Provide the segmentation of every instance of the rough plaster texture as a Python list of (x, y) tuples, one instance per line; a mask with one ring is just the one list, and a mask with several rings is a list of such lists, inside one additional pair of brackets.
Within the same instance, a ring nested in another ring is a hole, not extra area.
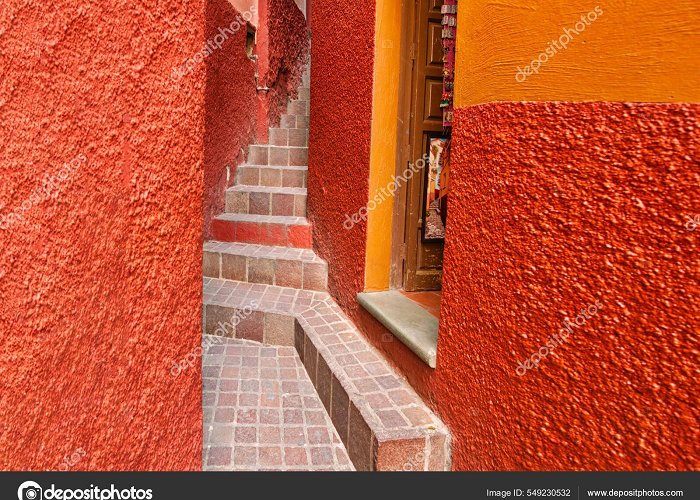
[[(200, 65), (177, 86), (171, 84), (171, 69), (203, 46), (204, 9), (201, 2), (116, 2), (79, 5), (74, 1), (58, 0), (49, 4), (32, 0), (6, 0), (0, 12), (0, 177), (0, 214), (5, 217), (24, 205), (23, 220), (0, 227), (0, 469), (55, 470), (80, 447), (85, 453), (72, 470), (200, 469), (201, 465), (201, 375), (198, 363), (176, 379), (170, 375), (171, 361), (183, 358), (201, 343), (201, 201), (203, 189), (204, 67)], [(44, 175), (57, 175), (63, 165), (81, 154), (86, 158), (70, 175), (54, 184), (49, 199), (31, 194), (46, 185)]]
[(345, 214), (351, 215), (368, 203), (374, 45), (374, 2), (370, 0), (354, 2), (338, 2), (327, 0), (314, 0), (310, 17), (314, 27), (312, 48), (310, 145), (309, 150), (308, 215), (313, 224), (314, 249), (329, 263), (329, 289), (346, 310), (357, 312), (358, 308), (355, 296), (364, 286), (366, 223), (360, 223), (350, 230), (344, 229)]
[[(696, 189), (700, 182), (700, 105), (640, 105), (616, 103), (500, 103), (458, 109), (447, 230), (438, 367), (431, 378), (429, 390), (437, 410), (453, 432), (453, 460), (456, 469), (636, 469), (700, 469), (700, 427), (697, 399), (700, 324), (697, 313), (698, 301), (700, 230), (686, 230), (687, 217), (700, 213)], [(580, 310), (599, 300), (603, 308), (573, 332), (565, 343), (523, 376), (516, 375), (516, 367), (558, 333), (565, 318), (574, 321)]]
[(306, 19), (294, 0), (269, 0), (267, 5), (268, 11), (268, 27), (269, 45), (267, 69), (262, 79), (263, 85), (270, 89), (267, 94), (268, 104), (268, 124), (275, 126), (279, 124), (279, 117), (286, 112), (288, 99), (297, 97), (297, 89), (300, 85), (305, 67), (309, 59), (309, 48), (310, 42)]
[[(205, 164), (204, 173), (205, 189), (204, 204), (205, 238), (211, 237), (211, 225), (214, 217), (225, 210), (225, 189), (234, 184), (236, 167), (245, 160), (248, 144), (254, 142), (256, 121), (257, 97), (255, 76), (256, 64), (246, 54), (246, 27), (244, 23), (239, 30), (228, 37), (219, 50), (214, 50), (205, 60), (206, 67)], [(214, 40), (220, 28), (230, 28), (242, 14), (224, 0), (206, 0), (206, 40)]]

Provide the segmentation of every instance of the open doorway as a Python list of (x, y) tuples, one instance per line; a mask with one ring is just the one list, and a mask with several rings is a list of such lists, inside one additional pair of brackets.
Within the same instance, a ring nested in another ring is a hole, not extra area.
[(402, 244), (396, 258), (401, 260), (400, 271), (394, 277), (394, 283), (408, 297), (424, 306), (429, 302), (431, 311), (435, 311), (435, 300), (438, 304), (442, 281), (442, 268), (449, 185), (449, 162), (452, 109), (454, 38), (456, 22), (456, 0), (418, 0), (407, 2), (404, 21), (406, 27), (401, 82), (401, 118), (404, 124), (399, 132), (400, 150), (398, 165), (403, 167), (418, 162), (423, 167), (407, 183), (403, 197), (397, 205), (395, 235)]

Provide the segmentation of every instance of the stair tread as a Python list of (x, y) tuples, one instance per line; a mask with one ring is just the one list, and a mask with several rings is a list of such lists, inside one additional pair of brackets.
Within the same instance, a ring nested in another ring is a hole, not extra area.
[[(406, 379), (397, 373), (390, 364), (370, 343), (327, 293), (204, 277), (204, 304), (235, 309), (249, 308), (254, 311), (268, 313), (293, 315), (343, 388), (368, 425), (381, 441), (431, 436), (437, 433), (449, 437), (449, 431), (412, 388)], [(348, 352), (352, 352), (358, 367), (370, 367), (370, 369), (346, 369)], [(397, 411), (403, 418), (383, 420), (381, 415), (392, 409)], [(387, 396), (382, 398), (373, 397), (378, 393)]]
[(228, 221), (261, 223), (279, 224), (292, 225), (304, 225), (302, 226), (310, 225), (307, 219), (303, 217), (287, 216), (256, 215), (251, 214), (223, 213), (215, 217), (216, 219)]
[(296, 260), (304, 262), (317, 263), (324, 263), (323, 259), (317, 256), (313, 250), (287, 247), (220, 241), (212, 240), (204, 243), (204, 251), (209, 252), (257, 258), (265, 258), (285, 260)]
[(249, 192), (272, 193), (296, 195), (307, 195), (307, 188), (289, 187), (276, 187), (242, 184), (237, 184), (227, 189), (227, 191), (236, 192)]

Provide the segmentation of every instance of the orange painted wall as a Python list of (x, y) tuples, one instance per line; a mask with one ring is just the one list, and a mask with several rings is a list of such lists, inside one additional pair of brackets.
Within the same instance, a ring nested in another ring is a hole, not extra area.
[[(637, 0), (633, 2), (598, 2), (586, 0), (509, 0), (505, 2), (493, 2), (489, 0), (459, 1), (457, 49), (456, 102), (457, 107), (492, 101), (580, 101), (587, 100), (653, 102), (696, 102), (700, 100), (700, 3), (695, 0)], [(597, 6), (602, 12), (561, 50), (551, 43), (564, 35), (564, 29), (570, 30)], [(523, 68), (549, 48), (553, 56), (541, 65), (538, 72), (520, 82), (515, 79), (519, 68)]]
[(0, 469), (56, 470), (79, 449), (85, 452), (71, 470), (180, 470), (201, 468), (201, 375), (198, 361), (178, 378), (171, 375), (172, 361), (183, 359), (200, 345), (201, 323), (202, 196), (203, 192), (205, 65), (200, 63), (176, 86), (171, 80), (171, 70), (202, 49), (206, 22), (204, 4), (199, 1), (137, 3), (120, 0), (85, 5), (71, 0), (50, 2), (4, 0), (0, 14), (0, 208)]

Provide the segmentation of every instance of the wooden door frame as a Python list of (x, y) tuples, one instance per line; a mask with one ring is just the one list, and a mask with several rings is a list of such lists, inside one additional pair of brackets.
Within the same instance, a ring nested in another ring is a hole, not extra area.
[[(413, 131), (411, 112), (414, 96), (413, 88), (416, 34), (415, 20), (418, 0), (403, 0), (402, 11), (402, 21), (401, 58), (399, 81), (399, 102), (397, 128), (397, 153), (395, 175), (400, 176), (411, 161), (411, 139)], [(408, 184), (401, 184), (395, 195), (393, 213), (390, 288), (395, 289), (403, 287), (404, 273), (404, 265), (406, 257), (406, 241), (405, 237)]]

